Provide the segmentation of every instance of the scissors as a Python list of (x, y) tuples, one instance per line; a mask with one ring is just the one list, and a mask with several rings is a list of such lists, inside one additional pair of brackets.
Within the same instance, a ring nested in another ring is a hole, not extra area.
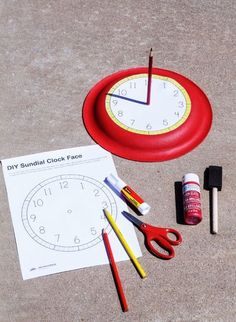
[[(157, 227), (147, 224), (138, 219), (129, 213), (123, 210), (122, 214), (129, 220), (144, 234), (146, 247), (154, 256), (164, 259), (170, 259), (175, 257), (175, 252), (173, 246), (179, 245), (182, 241), (182, 237), (180, 233), (176, 230), (171, 228), (167, 228)], [(152, 242), (156, 242), (165, 252), (161, 252), (156, 248), (154, 247)], [(172, 239), (168, 237), (168, 234), (172, 234), (175, 235), (176, 239)]]

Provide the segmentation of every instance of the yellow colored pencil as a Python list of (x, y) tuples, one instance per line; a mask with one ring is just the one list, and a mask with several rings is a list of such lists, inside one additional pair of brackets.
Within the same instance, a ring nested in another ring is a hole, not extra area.
[(134, 254), (132, 250), (119, 229), (115, 221), (112, 216), (109, 212), (108, 210), (104, 209), (104, 213), (108, 221), (112, 227), (121, 243), (124, 248), (129, 256), (135, 267), (139, 273), (142, 278), (144, 278), (148, 275), (146, 273), (137, 259)]

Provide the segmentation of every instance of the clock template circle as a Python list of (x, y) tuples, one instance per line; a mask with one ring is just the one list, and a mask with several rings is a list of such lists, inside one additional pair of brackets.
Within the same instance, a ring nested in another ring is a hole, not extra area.
[(85, 100), (83, 108), (83, 121), (88, 132), (94, 140), (104, 148), (117, 155), (131, 160), (142, 161), (163, 161), (176, 158), (187, 153), (200, 144), (209, 132), (212, 121), (212, 112), (210, 104), (205, 94), (195, 83), (183, 76), (174, 72), (162, 69), (153, 68), (150, 105), (146, 104), (148, 80), (147, 68), (141, 67), (121, 71), (106, 77), (95, 85), (88, 94)]
[(102, 210), (106, 208), (113, 216), (116, 220), (117, 214), (117, 206), (114, 198), (109, 189), (102, 183), (90, 177), (76, 174), (69, 174), (67, 175), (61, 175), (50, 178), (36, 185), (28, 194), (23, 203), (22, 210), (22, 220), (24, 228), (33, 240), (45, 247), (56, 251), (71, 252), (80, 251), (92, 247), (102, 241), (102, 237), (101, 232), (104, 227), (109, 234), (111, 229)]

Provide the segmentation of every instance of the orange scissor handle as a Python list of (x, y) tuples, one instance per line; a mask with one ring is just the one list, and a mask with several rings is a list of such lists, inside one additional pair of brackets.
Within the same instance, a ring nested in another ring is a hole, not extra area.
[[(180, 233), (176, 230), (171, 228), (167, 228), (155, 227), (147, 224), (143, 224), (138, 228), (144, 233), (145, 237), (145, 242), (148, 249), (151, 253), (160, 258), (165, 259), (170, 259), (174, 257), (175, 256), (175, 252), (173, 246), (179, 245), (182, 241), (182, 237)], [(166, 252), (161, 252), (154, 246), (154, 242), (164, 250)], [(173, 234), (176, 238), (174, 239), (170, 238), (167, 234)]]

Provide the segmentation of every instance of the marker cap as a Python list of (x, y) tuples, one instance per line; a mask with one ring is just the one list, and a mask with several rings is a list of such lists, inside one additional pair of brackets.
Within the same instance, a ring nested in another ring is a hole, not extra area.
[(119, 192), (126, 186), (127, 186), (127, 184), (119, 178), (112, 174), (110, 174), (107, 178), (107, 180), (112, 186), (113, 187)]

